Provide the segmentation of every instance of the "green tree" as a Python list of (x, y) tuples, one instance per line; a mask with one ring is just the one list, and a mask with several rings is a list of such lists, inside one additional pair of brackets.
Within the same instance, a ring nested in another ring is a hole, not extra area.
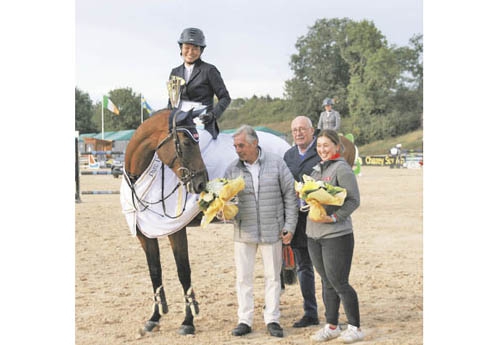
[(291, 108), (289, 101), (278, 98), (273, 98), (268, 95), (264, 97), (258, 97), (254, 95), (253, 97), (249, 99), (239, 98), (232, 101), (230, 105), (226, 110), (220, 120), (219, 125), (222, 130), (236, 128), (243, 124), (246, 124), (254, 126), (263, 125), (284, 121), (291, 121), (295, 115)]
[(423, 34), (416, 34), (411, 38), (409, 47), (402, 47), (397, 50), (399, 60), (403, 67), (405, 72), (400, 81), (405, 88), (421, 91), (423, 90)]
[(75, 90), (75, 129), (81, 133), (89, 133), (96, 132), (97, 128), (95, 124), (92, 120), (93, 109), (93, 105), (91, 100), (88, 94), (82, 91), (76, 87)]
[(422, 75), (421, 60), (422, 52), (421, 35), (414, 36), (410, 42), (412, 46), (400, 48), (388, 45), (386, 39), (371, 21), (364, 20), (357, 22), (346, 18), (338, 19), (318, 19), (305, 36), (300, 37), (295, 45), (299, 53), (292, 55), (290, 64), (295, 76), (285, 83), (286, 98), (292, 103), (294, 111), (310, 116), (313, 122), (318, 119), (321, 109), (320, 105), (324, 97), (334, 97), (336, 101), (335, 109), (339, 111), (343, 119), (341, 131), (346, 132), (353, 132), (359, 145), (391, 135), (399, 135), (419, 126), (421, 115)]
[[(137, 128), (141, 123), (141, 104), (140, 95), (135, 93), (131, 88), (127, 87), (128, 88), (122, 88), (111, 90), (108, 95), (111, 100), (119, 108), (119, 115), (116, 115), (106, 109), (103, 110), (104, 122), (104, 132), (132, 129)], [(93, 118), (94, 122), (101, 124), (101, 120), (102, 100), (96, 104)], [(102, 125), (99, 126), (99, 131), (102, 131)]]
[(352, 21), (347, 18), (335, 19), (320, 19), (310, 28), (307, 35), (299, 37), (295, 46), (298, 53), (291, 56), (290, 66), (294, 74), (293, 78), (285, 82), (285, 96), (291, 100), (293, 108), (296, 114), (305, 114), (311, 117), (313, 122), (318, 120), (322, 102), (325, 97), (336, 98), (336, 108), (343, 116), (348, 116), (348, 111), (346, 99), (349, 80), (349, 66), (342, 56), (342, 50), (346, 37), (345, 28)]

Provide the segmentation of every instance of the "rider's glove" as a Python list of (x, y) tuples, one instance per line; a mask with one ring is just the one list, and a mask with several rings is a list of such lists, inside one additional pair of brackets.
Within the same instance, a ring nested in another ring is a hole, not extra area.
[(209, 112), (210, 113), (203, 114), (199, 116), (199, 117), (203, 124), (212, 123), (210, 122), (214, 121), (215, 117), (213, 113)]

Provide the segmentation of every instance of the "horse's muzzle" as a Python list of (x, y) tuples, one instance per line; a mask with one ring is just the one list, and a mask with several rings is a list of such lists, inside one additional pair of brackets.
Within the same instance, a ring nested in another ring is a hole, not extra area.
[(182, 168), (181, 180), (186, 186), (189, 193), (198, 194), (202, 192), (205, 188), (208, 181), (208, 173), (206, 169), (194, 172), (190, 171), (186, 168)]

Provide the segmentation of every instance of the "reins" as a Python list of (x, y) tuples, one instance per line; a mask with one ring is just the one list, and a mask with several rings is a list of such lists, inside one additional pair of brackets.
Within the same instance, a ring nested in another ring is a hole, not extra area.
[[(182, 210), (178, 216), (169, 216), (166, 211), (165, 202), (169, 197), (173, 195), (182, 184), (186, 184), (203, 171), (194, 171), (194, 172), (187, 168), (182, 166), (178, 169), (181, 173), (179, 178), (180, 180), (173, 189), (167, 196), (164, 196), (164, 163), (161, 161), (161, 199), (155, 202), (149, 202), (141, 200), (137, 195), (134, 184), (126, 172), (124, 175), (132, 193), (133, 208), (140, 212), (148, 210), (160, 216), (165, 216), (171, 219), (179, 218), (184, 213), (187, 202), (187, 189), (184, 198), (184, 204)], [(157, 146), (154, 151), (156, 152), (165, 144), (172, 139), (174, 140), (175, 154), (171, 161), (166, 165), (173, 171), (173, 165), (176, 159), (180, 159), (182, 165), (183, 157), (182, 149), (177, 132), (180, 131), (186, 131), (192, 136), (188, 129), (196, 128), (196, 126), (182, 126), (178, 128), (176, 125), (176, 117), (178, 112), (175, 112), (172, 124), (172, 128), (168, 136), (165, 137)], [(160, 203), (162, 203), (163, 215), (151, 209), (150, 206)], [(136, 204), (136, 199), (143, 209), (139, 210)]]

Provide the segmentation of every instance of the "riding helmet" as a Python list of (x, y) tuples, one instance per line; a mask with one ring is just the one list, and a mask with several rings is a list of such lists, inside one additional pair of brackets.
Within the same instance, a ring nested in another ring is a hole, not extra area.
[(329, 98), (325, 98), (323, 101), (322, 105), (323, 107), (327, 105), (333, 105), (334, 103), (333, 99)]
[(187, 28), (182, 31), (182, 32), (178, 42), (181, 47), (183, 43), (186, 43), (191, 44), (205, 48), (206, 46), (205, 37), (201, 29), (195, 28)]

